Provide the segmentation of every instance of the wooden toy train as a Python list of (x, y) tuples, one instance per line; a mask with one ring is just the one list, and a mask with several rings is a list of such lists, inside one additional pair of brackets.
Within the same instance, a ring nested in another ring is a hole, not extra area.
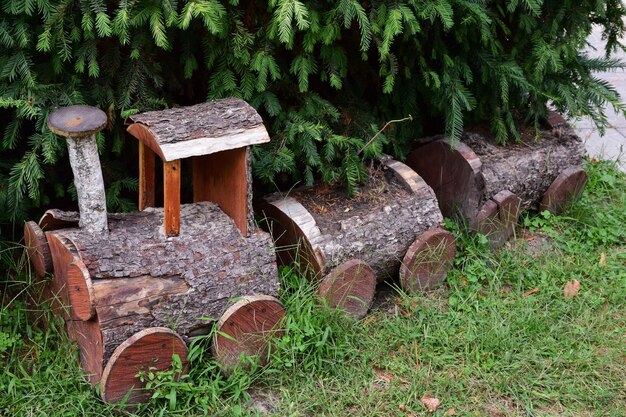
[[(250, 146), (270, 141), (257, 111), (240, 99), (223, 99), (193, 106), (133, 115), (127, 131), (139, 141), (139, 212), (108, 215), (95, 135), (108, 121), (103, 111), (87, 106), (69, 106), (51, 113), (48, 122), (51, 131), (66, 137), (78, 197), (79, 213), (48, 210), (38, 223), (25, 223), (25, 242), (34, 272), (41, 279), (51, 272), (44, 296), (52, 302), (54, 310), (65, 318), (67, 334), (79, 345), (81, 364), (92, 384), (99, 384), (104, 401), (137, 403), (150, 397), (136, 376), (141, 370), (170, 368), (173, 354), (178, 354), (186, 370), (187, 344), (196, 337), (213, 332), (212, 351), (225, 373), (231, 371), (242, 355), (257, 355), (266, 362), (268, 339), (280, 333), (285, 310), (277, 298), (279, 289), (277, 264), (294, 262), (318, 285), (318, 293), (332, 305), (359, 319), (364, 316), (370, 307), (377, 283), (399, 275), (402, 287), (408, 291), (429, 290), (443, 281), (455, 258), (455, 237), (442, 229), (443, 215), (452, 213), (452, 206), (466, 216), (476, 230), (489, 233), (498, 245), (510, 235), (520, 207), (527, 208), (543, 196), (542, 206), (553, 208), (580, 191), (584, 170), (561, 168), (573, 160), (579, 164), (582, 151), (574, 135), (542, 141), (563, 143), (572, 153), (555, 159), (553, 148), (537, 150), (529, 159), (535, 162), (524, 173), (545, 167), (528, 181), (528, 175), (512, 180), (497, 180), (504, 158), (481, 162), (463, 143), (455, 148), (438, 139), (414, 151), (407, 162), (419, 172), (387, 157), (380, 161), (355, 199), (349, 199), (331, 187), (320, 185), (265, 196), (256, 204), (265, 231), (257, 228), (253, 218)], [(180, 204), (181, 159), (190, 158), (194, 203)], [(163, 161), (163, 207), (156, 207), (155, 154)]]

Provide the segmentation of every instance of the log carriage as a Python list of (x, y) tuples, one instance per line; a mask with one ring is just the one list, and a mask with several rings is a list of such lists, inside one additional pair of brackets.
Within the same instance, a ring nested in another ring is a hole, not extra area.
[(583, 142), (560, 115), (552, 112), (546, 122), (546, 127), (536, 135), (534, 129), (525, 132), (520, 142), (503, 146), (496, 144), (491, 135), (480, 130), (469, 130), (463, 134), (459, 142), (452, 144), (442, 136), (429, 137), (418, 141), (406, 161), (434, 190), (444, 216), (455, 217), (468, 225), (471, 230), (487, 235), (493, 248), (499, 248), (513, 235), (520, 211), (528, 209), (547, 210), (558, 213), (580, 195), (587, 182), (587, 175), (582, 167), (584, 151)]
[(288, 193), (277, 193), (264, 196), (258, 204), (257, 212), (263, 217), (262, 226), (272, 234), (279, 247), (278, 259), (281, 264), (294, 263), (318, 285), (318, 294), (326, 299), (330, 306), (339, 307), (358, 319), (364, 317), (372, 302), (377, 283), (387, 280), (395, 281), (399, 275), (401, 286), (408, 292), (430, 291), (443, 281), (452, 265), (456, 252), (454, 235), (442, 229), (443, 219), (433, 191), (414, 171), (401, 162), (385, 157), (371, 169), (366, 183), (360, 187), (354, 199), (345, 198), (345, 190), (321, 184), (294, 190)]

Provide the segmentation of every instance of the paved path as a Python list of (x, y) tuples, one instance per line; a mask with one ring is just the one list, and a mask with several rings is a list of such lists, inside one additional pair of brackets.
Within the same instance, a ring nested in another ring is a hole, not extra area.
[[(590, 157), (597, 159), (606, 159), (618, 161), (622, 171), (626, 172), (626, 119), (623, 114), (618, 114), (610, 106), (607, 111), (609, 126), (607, 127), (605, 135), (601, 137), (593, 122), (588, 118), (573, 122), (578, 134), (585, 142), (586, 151)], [(618, 90), (622, 97), (622, 102), (626, 101), (626, 71), (622, 69), (611, 72), (597, 73), (599, 77), (608, 81)], [(589, 49), (589, 55), (599, 57), (604, 56), (604, 47), (605, 43), (601, 38), (601, 31), (596, 28), (589, 39), (590, 44), (597, 50)], [(620, 51), (613, 56), (626, 61), (626, 54)]]

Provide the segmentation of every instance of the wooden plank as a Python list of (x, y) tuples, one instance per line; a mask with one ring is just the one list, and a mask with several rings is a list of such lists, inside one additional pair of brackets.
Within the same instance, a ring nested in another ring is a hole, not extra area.
[(197, 156), (192, 159), (193, 181), (193, 202), (208, 201), (216, 203), (233, 220), (243, 236), (248, 236), (248, 213), (250, 209), (248, 205), (247, 163), (246, 148), (240, 148), (209, 155)]
[(270, 138), (264, 126), (261, 118), (254, 108), (241, 99), (228, 98), (190, 106), (143, 113), (131, 116), (130, 120), (134, 123), (128, 128), (129, 132), (147, 145), (165, 161), (170, 161), (189, 157), (198, 156), (269, 142)]
[(164, 234), (169, 237), (178, 236), (180, 232), (180, 175), (181, 164), (179, 160), (168, 162), (164, 162), (164, 167), (163, 171), (164, 177)]
[(139, 142), (139, 203), (138, 201), (139, 210), (142, 211), (148, 207), (155, 207), (155, 153), (147, 146), (143, 142)]

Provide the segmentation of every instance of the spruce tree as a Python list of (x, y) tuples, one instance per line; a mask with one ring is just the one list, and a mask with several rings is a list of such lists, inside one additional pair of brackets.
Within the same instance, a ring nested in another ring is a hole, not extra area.
[[(351, 192), (365, 177), (364, 161), (386, 151), (401, 157), (411, 140), (423, 134), (442, 131), (455, 140), (470, 123), (487, 123), (501, 143), (516, 139), (520, 124), (538, 127), (550, 104), (567, 116), (590, 116), (602, 128), (606, 122), (603, 107), (608, 104), (623, 112), (619, 96), (610, 85), (594, 76), (594, 72), (623, 67), (623, 63), (610, 58), (610, 52), (622, 46), (624, 8), (620, 0), (513, 0), (501, 1), (475, 0), (321, 1), (271, 0), (267, 2), (227, 0), (4, 0), (0, 9), (0, 99), (2, 135), (0, 143), (0, 223), (25, 218), (29, 210), (37, 211), (72, 197), (72, 185), (63, 142), (46, 128), (47, 114), (58, 106), (88, 102), (108, 112), (111, 123), (99, 138), (111, 211), (133, 209), (128, 193), (137, 187), (133, 172), (135, 142), (124, 137), (123, 118), (135, 112), (229, 96), (240, 97), (252, 103), (262, 114), (274, 141), (254, 150), (254, 173), (267, 184), (280, 184), (284, 177), (310, 185), (316, 179), (344, 183)], [(582, 52), (593, 24), (600, 25), (607, 40), (607, 58), (591, 59)], [(393, 125), (370, 142), (385, 122), (410, 116), (412, 121)]]

